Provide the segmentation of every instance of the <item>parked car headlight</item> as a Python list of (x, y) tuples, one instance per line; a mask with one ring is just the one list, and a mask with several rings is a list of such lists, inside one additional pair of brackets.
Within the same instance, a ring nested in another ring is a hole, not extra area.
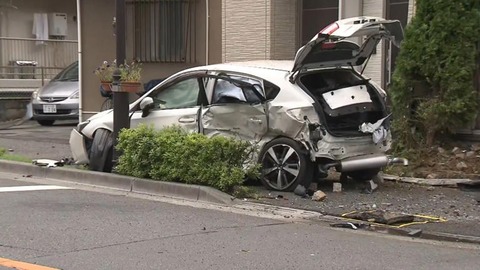
[(37, 90), (39, 89), (35, 90), (32, 92), (31, 99), (34, 100), (38, 99), (39, 97), (39, 90)]
[(72, 99), (78, 99), (79, 97), (79, 91), (77, 91), (68, 98)]

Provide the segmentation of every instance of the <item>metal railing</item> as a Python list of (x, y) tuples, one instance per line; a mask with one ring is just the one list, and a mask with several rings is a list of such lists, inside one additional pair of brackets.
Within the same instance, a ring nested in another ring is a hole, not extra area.
[(78, 59), (78, 42), (73, 40), (40, 40), (25, 38), (20, 38), (0, 37), (0, 79), (40, 79), (44, 80), (53, 78), (58, 72)]

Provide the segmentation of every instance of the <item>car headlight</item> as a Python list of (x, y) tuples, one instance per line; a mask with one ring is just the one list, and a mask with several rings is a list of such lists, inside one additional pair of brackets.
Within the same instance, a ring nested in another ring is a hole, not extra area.
[(86, 120), (86, 121), (81, 122), (78, 124), (77, 125), (77, 129), (80, 133), (85, 127), (85, 126), (89, 124), (90, 122), (90, 120)]
[(79, 91), (77, 91), (68, 98), (72, 99), (78, 99), (79, 97)]
[(32, 93), (31, 99), (34, 100), (38, 98), (39, 96), (39, 90), (37, 89), (38, 90), (34, 90)]

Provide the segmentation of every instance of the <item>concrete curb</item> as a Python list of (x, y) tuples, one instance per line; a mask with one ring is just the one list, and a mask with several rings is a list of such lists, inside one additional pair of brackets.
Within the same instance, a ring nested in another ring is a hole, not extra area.
[(54, 168), (41, 167), (25, 163), (2, 160), (0, 160), (0, 172), (4, 172), (35, 176), (39, 178), (60, 180), (69, 182), (111, 188), (127, 192), (152, 195), (182, 199), (220, 204), (233, 204), (234, 197), (210, 187), (205, 186), (166, 182), (149, 180), (109, 173), (96, 172), (71, 168), (53, 167)]

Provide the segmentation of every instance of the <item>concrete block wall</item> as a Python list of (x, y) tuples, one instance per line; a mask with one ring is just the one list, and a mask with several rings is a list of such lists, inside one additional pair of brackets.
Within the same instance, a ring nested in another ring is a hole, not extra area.
[(7, 99), (3, 98), (0, 97), (0, 123), (12, 120), (20, 119), (25, 116), (26, 110), (26, 106), (30, 101), (29, 99), (17, 98), (19, 99), (11, 98)]
[(222, 0), (222, 62), (228, 62), (250, 60), (257, 60), (270, 59), (271, 53), (271, 0), (244, 0), (240, 1), (234, 0)]

